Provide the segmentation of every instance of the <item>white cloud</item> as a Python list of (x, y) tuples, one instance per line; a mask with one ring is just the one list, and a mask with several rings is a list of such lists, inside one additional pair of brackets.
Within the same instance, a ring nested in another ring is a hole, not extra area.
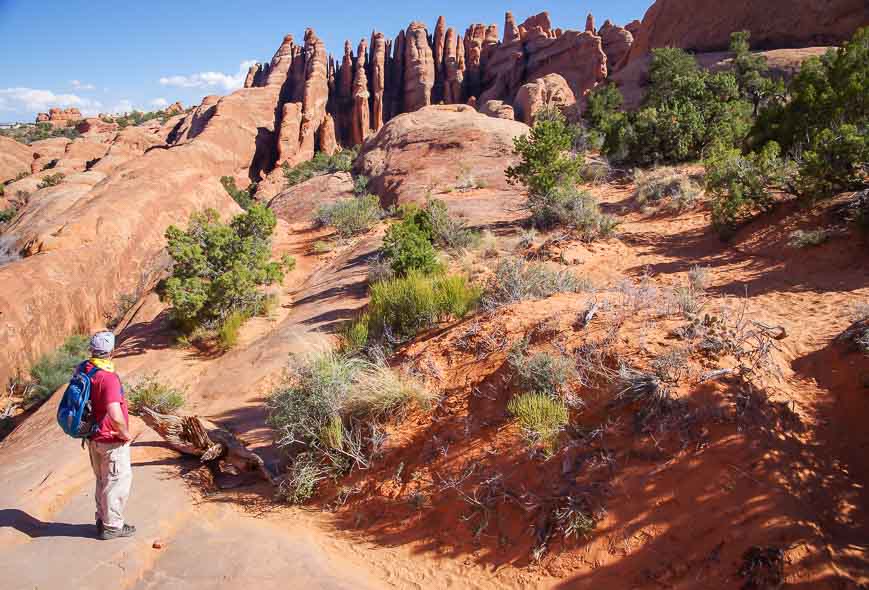
[(57, 94), (50, 90), (17, 87), (0, 89), (0, 110), (27, 112), (33, 113), (46, 111), (52, 107), (78, 107), (84, 115), (96, 114), (102, 105), (99, 101), (86, 98), (73, 94)]
[(93, 84), (83, 83), (80, 80), (74, 79), (69, 82), (73, 88), (80, 90), (92, 90), (96, 88)]
[(163, 108), (169, 105), (168, 100), (162, 97), (159, 97), (153, 100), (152, 100), (150, 104), (158, 108)]
[(131, 100), (127, 99), (121, 99), (116, 105), (111, 108), (111, 113), (118, 114), (129, 113), (136, 109), (135, 108)]
[(163, 77), (159, 78), (159, 83), (164, 86), (168, 86), (186, 88), (199, 88), (220, 86), (227, 91), (235, 90), (242, 87), (248, 70), (257, 61), (253, 60), (245, 60), (239, 66), (238, 71), (234, 74), (228, 74), (220, 72), (209, 71), (196, 73), (188, 76), (178, 75)]

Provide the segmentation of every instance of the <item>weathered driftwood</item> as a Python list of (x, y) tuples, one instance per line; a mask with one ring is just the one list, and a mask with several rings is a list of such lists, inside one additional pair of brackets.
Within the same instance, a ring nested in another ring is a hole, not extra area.
[(198, 456), (203, 463), (222, 462), (241, 472), (258, 473), (270, 483), (275, 484), (275, 478), (260, 457), (248, 449), (230, 432), (213, 424), (207, 424), (197, 416), (179, 416), (162, 414), (143, 406), (141, 410), (141, 419), (162, 437), (172, 448), (181, 453)]

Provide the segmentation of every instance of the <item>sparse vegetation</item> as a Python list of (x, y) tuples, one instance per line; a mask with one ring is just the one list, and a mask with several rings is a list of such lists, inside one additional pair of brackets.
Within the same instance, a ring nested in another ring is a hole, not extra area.
[(440, 264), (430, 238), (430, 233), (418, 220), (429, 221), (421, 211), (389, 227), (384, 238), (383, 247), (383, 257), (388, 262), (395, 275), (402, 277), (413, 271), (425, 274), (430, 274), (440, 269)]
[(572, 183), (577, 180), (583, 161), (573, 150), (576, 130), (569, 125), (564, 115), (557, 108), (547, 108), (538, 112), (530, 134), (514, 138), (514, 152), (522, 159), (518, 165), (509, 167), (506, 171), (507, 180), (512, 184), (521, 184), (526, 187), (529, 196), (542, 197), (549, 194), (559, 185)]
[(282, 168), (287, 187), (291, 187), (311, 179), (316, 176), (341, 172), (351, 172), (353, 162), (358, 154), (358, 150), (354, 148), (341, 150), (330, 156), (322, 152), (317, 152), (311, 160), (292, 167), (285, 163)]
[(602, 213), (596, 200), (590, 193), (577, 189), (575, 185), (567, 183), (556, 186), (546, 194), (529, 194), (527, 205), (531, 212), (531, 220), (536, 228), (547, 229), (557, 226), (562, 226), (575, 231), (583, 241), (589, 241), (610, 236), (614, 231), (617, 224), (613, 217)]
[(552, 270), (543, 263), (527, 262), (519, 258), (507, 258), (500, 261), (490, 281), (483, 301), (487, 307), (497, 307), (530, 299), (544, 298), (562, 292), (577, 292), (589, 288), (589, 284), (566, 270)]
[(76, 124), (62, 127), (56, 127), (46, 121), (33, 124), (23, 125), (10, 129), (0, 129), (0, 135), (4, 136), (28, 145), (34, 142), (57, 137), (65, 137), (71, 139), (77, 139), (80, 135), (76, 128)]
[(391, 342), (399, 342), (412, 337), (422, 330), (450, 317), (461, 318), (475, 309), (480, 299), (480, 290), (476, 287), (469, 285), (465, 277), (457, 275), (448, 276), (440, 273), (425, 275), (417, 271), (410, 271), (407, 275), (371, 285), (368, 315), (356, 321), (367, 320), (369, 338)]
[(366, 469), (381, 435), (380, 424), (400, 418), (409, 406), (427, 408), (435, 397), (418, 383), (393, 371), (381, 360), (371, 361), (332, 352), (324, 352), (299, 360), (289, 373), (285, 383), (274, 392), (269, 401), (269, 421), (279, 434), (278, 444), (295, 455), (281, 490), (288, 501), (297, 503), (305, 501), (315, 493), (318, 482), (327, 476), (346, 473), (355, 466)]
[(527, 340), (523, 340), (514, 346), (509, 355), (508, 361), (518, 380), (520, 387), (528, 391), (541, 392), (556, 396), (564, 392), (568, 385), (577, 378), (574, 360), (562, 354), (555, 354), (547, 352), (529, 353)]
[(130, 386), (125, 395), (128, 401), (130, 413), (139, 415), (142, 407), (147, 407), (157, 412), (165, 414), (173, 414), (185, 404), (185, 395), (183, 391), (166, 384), (161, 381), (157, 373), (153, 373), (142, 378)]
[(791, 233), (788, 245), (793, 248), (805, 248), (818, 246), (828, 241), (830, 237), (830, 231), (824, 228), (819, 228), (812, 230), (797, 230)]
[(55, 173), (44, 176), (37, 186), (38, 191), (39, 190), (50, 187), (56, 186), (61, 183), (65, 176), (64, 174), (60, 173)]
[(527, 438), (534, 444), (541, 444), (547, 453), (555, 453), (558, 437), (569, 421), (569, 415), (567, 407), (564, 402), (544, 393), (523, 393), (510, 400), (507, 407), (508, 412), (518, 420), (521, 427)]
[(231, 312), (220, 324), (217, 330), (217, 337), (220, 348), (225, 351), (234, 347), (237, 343), (240, 329), (250, 316), (242, 311), (235, 310)]
[(221, 184), (234, 201), (244, 210), (248, 210), (255, 202), (253, 198), (257, 188), (257, 183), (251, 183), (245, 191), (237, 188), (234, 177), (228, 176), (224, 176), (220, 178)]
[(327, 241), (321, 240), (317, 240), (312, 246), (313, 253), (317, 255), (321, 255), (332, 251), (335, 247), (333, 243)]
[(321, 205), (318, 209), (315, 216), (315, 223), (321, 226), (333, 226), (341, 238), (348, 238), (369, 231), (384, 215), (378, 196), (366, 194), (362, 196), (346, 199), (342, 199), (327, 205)]
[(687, 174), (671, 168), (661, 168), (647, 171), (637, 170), (634, 178), (636, 185), (634, 196), (639, 205), (663, 206), (678, 213), (692, 207), (701, 192), (700, 186)]
[(276, 222), (275, 214), (261, 205), (254, 205), (246, 212), (236, 217), (228, 224), (221, 223), (217, 211), (211, 209), (192, 215), (186, 232), (172, 225), (166, 231), (167, 249), (174, 262), (171, 276), (165, 283), (164, 293), (172, 305), (172, 315), (182, 330), (189, 335), (197, 326), (215, 330), (234, 313), (250, 316), (260, 310), (265, 297), (258, 289), (283, 279), (282, 263), (271, 261), (271, 238)]
[(771, 191), (783, 184), (787, 173), (787, 166), (780, 156), (780, 147), (774, 142), (770, 142), (758, 153), (743, 154), (739, 149), (716, 145), (710, 152), (704, 162), (706, 169), (706, 189), (712, 199), (712, 223), (724, 233), (731, 231), (738, 223), (760, 211), (769, 210), (774, 203)]
[(89, 356), (89, 340), (86, 336), (75, 335), (67, 338), (63, 344), (53, 352), (44, 355), (30, 368), (30, 375), (32, 382), (32, 386), (28, 388), (24, 401), (25, 405), (29, 407), (41, 403), (53, 394), (58, 388), (67, 383), (72, 376), (74, 369)]

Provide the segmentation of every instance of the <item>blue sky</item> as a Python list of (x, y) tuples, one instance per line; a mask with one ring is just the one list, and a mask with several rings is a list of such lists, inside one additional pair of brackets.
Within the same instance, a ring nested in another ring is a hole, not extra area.
[(432, 30), (439, 14), (445, 15), (448, 25), (462, 32), (472, 22), (496, 23), (503, 34), (504, 12), (511, 9), (518, 23), (541, 10), (549, 10), (555, 27), (583, 29), (587, 12), (593, 12), (599, 26), (608, 17), (619, 25), (642, 16), (652, 0), (587, 0), (583, 2), (557, 0), (520, 2), (485, 0), (467, 0), (460, 2), (403, 1), (389, 0), (367, 3), (336, 0), (297, 1), (165, 0), (126, 2), (101, 0), (0, 0), (0, 122), (32, 120), (36, 113), (52, 106), (77, 106), (85, 113), (128, 111), (134, 108), (148, 111), (179, 99), (187, 106), (198, 103), (206, 94), (228, 94), (243, 81), (247, 61), (269, 61), (285, 33), (292, 33), (300, 41), (307, 26), (314, 28), (332, 54), (341, 55), (345, 38), (355, 45), (375, 29), (392, 37), (414, 20), (423, 21)]

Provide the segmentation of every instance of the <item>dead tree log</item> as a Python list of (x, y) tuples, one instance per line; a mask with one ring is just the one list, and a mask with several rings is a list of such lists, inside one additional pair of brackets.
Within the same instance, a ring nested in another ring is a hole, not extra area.
[(259, 456), (249, 450), (230, 432), (213, 424), (208, 424), (196, 416), (179, 416), (162, 414), (142, 406), (140, 418), (156, 432), (174, 449), (183, 454), (198, 456), (203, 463), (213, 463), (224, 462), (239, 472), (257, 473), (272, 484), (276, 484), (276, 479)]

